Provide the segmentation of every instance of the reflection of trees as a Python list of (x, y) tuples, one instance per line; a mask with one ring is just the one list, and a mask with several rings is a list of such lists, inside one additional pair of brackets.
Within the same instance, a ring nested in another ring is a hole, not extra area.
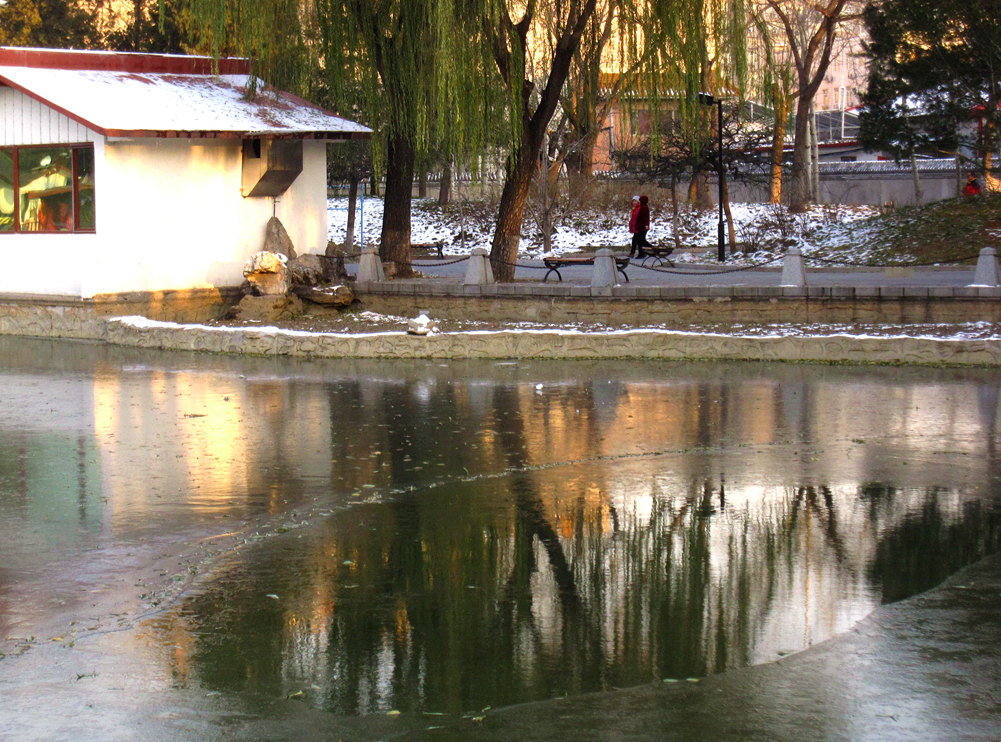
[[(993, 501), (971, 500), (962, 504), (960, 514), (950, 514), (943, 511), (939, 498), (947, 498), (952, 494), (935, 488), (923, 495), (920, 508), (889, 529), (879, 540), (869, 571), (871, 579), (882, 588), (883, 602), (893, 602), (929, 589), (962, 567), (1001, 548), (1001, 511)], [(878, 487), (883, 497), (891, 500), (901, 495), (893, 487)], [(876, 487), (869, 486), (870, 495)]]
[[(337, 386), (330, 403), (331, 427), (363, 415), (366, 423), (348, 435), (332, 436), (331, 481), (355, 487), (369, 481), (396, 493), (385, 501), (354, 506), (309, 534), (255, 549), (188, 603), (184, 618), (196, 639), (195, 666), (208, 685), (282, 693), (304, 688), (315, 704), (350, 714), (388, 708), (462, 712), (498, 704), (676, 676), (701, 675), (767, 658), (823, 635), (830, 615), (843, 613), (841, 598), (868, 600), (873, 574), (890, 594), (914, 588), (935, 571), (929, 564), (943, 548), (965, 559), (975, 550), (998, 545), (997, 528), (984, 512), (967, 508), (954, 516), (937, 493), (900, 493), (870, 485), (858, 490), (810, 485), (764, 491), (751, 497), (730, 483), (725, 491), (707, 473), (720, 466), (721, 454), (710, 450), (731, 423), (726, 389), (689, 385), (680, 393), (711, 409), (709, 422), (687, 417), (703, 447), (685, 458), (686, 484), (612, 499), (608, 490), (623, 466), (639, 467), (645, 474), (632, 481), (650, 481), (663, 469), (682, 465), (682, 456), (645, 462), (586, 461), (598, 455), (606, 432), (586, 381), (539, 395), (531, 386), (499, 385), (474, 404), (462, 385), (365, 384)], [(577, 458), (583, 462), (570, 467), (540, 468), (536, 464)], [(458, 473), (500, 472), (507, 475), (478, 480)], [(961, 534), (971, 537), (975, 546), (958, 548)]]
[[(499, 482), (485, 496), (492, 500), (507, 495), (513, 518), (494, 508), (486, 516), (456, 517), (469, 493), (462, 489), (405, 498), (392, 507), (361, 506), (304, 545), (300, 540), (260, 552), (190, 603), (188, 613), (197, 645), (195, 663), (204, 682), (216, 687), (245, 688), (276, 694), (316, 686), (317, 704), (349, 714), (389, 707), (461, 712), (491, 704), (676, 676), (708, 673), (752, 661), (759, 632), (767, 622), (789, 620), (781, 593), (803, 577), (803, 557), (795, 545), (813, 533), (818, 551), (812, 555), (818, 573), (832, 570), (840, 575), (834, 585), (850, 586), (856, 577), (844, 527), (835, 522), (838, 495), (804, 487), (779, 500), (786, 506), (747, 513), (735, 520), (718, 489), (703, 483), (681, 497), (658, 497), (649, 513), (623, 512), (620, 533), (587, 528), (561, 538), (546, 515), (549, 505), (540, 493), (551, 485), (544, 476), (520, 474)], [(924, 574), (932, 574), (936, 557), (925, 548), (939, 539), (945, 517), (932, 506), (917, 511), (894, 530), (885, 520), (891, 511), (884, 502), (879, 527), (870, 533), (876, 569), (893, 574), (901, 564), (882, 565), (884, 551), (911, 554), (903, 564), (925, 561)], [(998, 545), (998, 527), (976, 519), (953, 530), (969, 532), (975, 545)], [(261, 597), (272, 590), (283, 596), (281, 604)]]

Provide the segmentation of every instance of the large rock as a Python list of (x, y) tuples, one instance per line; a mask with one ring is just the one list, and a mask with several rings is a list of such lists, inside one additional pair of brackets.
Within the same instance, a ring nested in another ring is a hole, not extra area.
[(335, 285), (322, 288), (316, 288), (304, 286), (296, 287), (294, 291), (296, 295), (305, 300), (322, 306), (333, 307), (344, 307), (354, 303), (354, 295), (352, 289), (346, 285)]
[(266, 230), (264, 247), (264, 251), (282, 254), (288, 258), (293, 259), (297, 257), (293, 244), (287, 232), (281, 222), (277, 217), (273, 216), (269, 220), (266, 226)]
[(245, 265), (243, 272), (246, 279), (245, 292), (258, 296), (270, 296), (285, 295), (289, 290), (287, 262), (286, 255), (266, 251), (257, 253), (250, 258)]
[(332, 283), (346, 280), (348, 275), (345, 267), (343, 254), (339, 253), (333, 256), (306, 253), (288, 261), (289, 277), (289, 283), (293, 288), (301, 286), (316, 286), (326, 283)]
[(348, 274), (345, 265), (345, 253), (341, 250), (332, 242), (328, 242), (322, 261), (324, 279), (328, 282), (337, 282), (347, 280)]
[(303, 306), (301, 300), (295, 295), (284, 296), (268, 295), (263, 296), (245, 295), (232, 311), (233, 319), (241, 321), (272, 322), (299, 316), (303, 313)]
[(289, 283), (292, 288), (300, 286), (315, 286), (323, 282), (323, 268), (320, 255), (304, 254), (287, 262)]

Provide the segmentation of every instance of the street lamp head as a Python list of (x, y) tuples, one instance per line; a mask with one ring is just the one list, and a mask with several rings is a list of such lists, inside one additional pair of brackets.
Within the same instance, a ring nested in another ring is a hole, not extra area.
[(699, 92), (697, 94), (699, 102), (704, 105), (715, 105), (716, 103), (721, 102), (721, 99), (717, 99), (712, 95), (707, 93)]

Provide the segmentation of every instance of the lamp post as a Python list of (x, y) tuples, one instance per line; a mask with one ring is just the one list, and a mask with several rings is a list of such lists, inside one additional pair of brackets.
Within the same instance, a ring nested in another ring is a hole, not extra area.
[(724, 218), (724, 208), (723, 197), (725, 181), (725, 173), (723, 159), (723, 116), (722, 107), (723, 99), (706, 93), (698, 93), (699, 102), (705, 105), (716, 105), (718, 109), (717, 132), (718, 154), (717, 161), (718, 199), (718, 232), (717, 257), (720, 262), (725, 261), (725, 238), (726, 232)]

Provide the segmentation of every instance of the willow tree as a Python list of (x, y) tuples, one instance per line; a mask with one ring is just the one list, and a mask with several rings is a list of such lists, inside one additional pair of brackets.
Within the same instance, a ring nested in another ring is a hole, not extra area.
[(487, 0), (488, 11), (483, 17), (483, 38), (491, 50), (500, 81), (506, 90), (511, 138), (510, 152), (507, 159), (505, 178), (490, 255), (494, 274), (500, 281), (512, 281), (529, 191), (549, 124), (557, 110), (573, 57), (583, 33), (594, 13), (597, 0)]
[(619, 105), (623, 94), (635, 93), (636, 75), (650, 55), (664, 44), (654, 29), (644, 28), (645, 5), (619, 0), (600, 0), (581, 38), (573, 59), (561, 100), (562, 113), (568, 128), (557, 162), (566, 163), (571, 189), (582, 188), (592, 176), (594, 155), (599, 135), (614, 108)]
[[(492, 52), (499, 78), (506, 92), (511, 139), (504, 186), (491, 251), (494, 273), (501, 281), (513, 278), (526, 200), (547, 129), (561, 102), (560, 98), (584, 35), (608, 0), (485, 0), (489, 11), (483, 15), (483, 37)], [(608, 60), (620, 70), (642, 59), (644, 94), (648, 101), (663, 102), (670, 96), (695, 99), (695, 93), (705, 86), (699, 76), (702, 65), (678, 63), (677, 51), (691, 59), (720, 54), (733, 48), (736, 36), (728, 19), (734, 16), (733, 8), (742, 8), (740, 0), (643, 0), (629, 5), (629, 15), (619, 15)], [(695, 110), (682, 104), (684, 116)], [(715, 33), (720, 28), (729, 29), (724, 34)]]
[(622, 0), (604, 0), (597, 8), (586, 28), (573, 59), (567, 83), (562, 96), (561, 105), (568, 128), (566, 140), (558, 159), (566, 163), (571, 191), (582, 189), (591, 178), (595, 150), (602, 125), (617, 101), (626, 77), (622, 74), (605, 75), (606, 52), (614, 37), (616, 22), (623, 4)]
[(793, 157), (790, 173), (790, 211), (805, 211), (809, 194), (807, 166), (810, 115), (814, 100), (827, 72), (839, 33), (846, 22), (856, 19), (864, 3), (860, 0), (821, 0), (815, 3), (804, 0), (764, 0), (763, 10), (772, 16), (783, 32), (796, 81), (796, 104)]
[[(715, 109), (701, 103), (703, 92), (718, 98), (733, 99), (741, 93), (745, 72), (744, 42), (746, 18), (743, 0), (658, 0), (643, 14), (644, 5), (632, 10), (640, 16), (626, 28), (634, 34), (618, 52), (620, 67), (627, 68), (629, 60), (638, 60), (623, 98), (625, 109), (646, 109), (650, 142), (640, 144), (653, 156), (691, 162), (689, 198), (700, 209), (712, 208), (712, 198), (708, 185), (709, 175), (715, 168), (710, 159), (701, 155), (705, 141), (716, 141), (717, 118)], [(690, 152), (690, 156), (680, 157), (665, 150), (679, 147)]]
[(386, 182), (380, 252), (382, 259), (395, 262), (398, 276), (411, 276), (410, 257), (411, 219), (411, 191), (416, 160), (432, 150), (442, 155), (474, 146), (484, 122), (484, 92), (476, 71), (481, 68), (482, 46), (477, 43), (479, 23), (476, 4), (442, 0), (189, 0), (210, 33), (253, 57), (264, 73), (302, 93), (319, 86), (325, 90), (326, 103), (342, 115), (365, 123), (378, 132), (376, 156), (385, 164)]
[(784, 32), (769, 12), (765, 0), (756, 0), (751, 3), (749, 33), (752, 39), (750, 46), (754, 54), (755, 84), (764, 103), (772, 108), (773, 118), (771, 133), (769, 171), (769, 183), (770, 203), (779, 204), (782, 200), (784, 158), (786, 132), (796, 94), (788, 46), (780, 41)]

